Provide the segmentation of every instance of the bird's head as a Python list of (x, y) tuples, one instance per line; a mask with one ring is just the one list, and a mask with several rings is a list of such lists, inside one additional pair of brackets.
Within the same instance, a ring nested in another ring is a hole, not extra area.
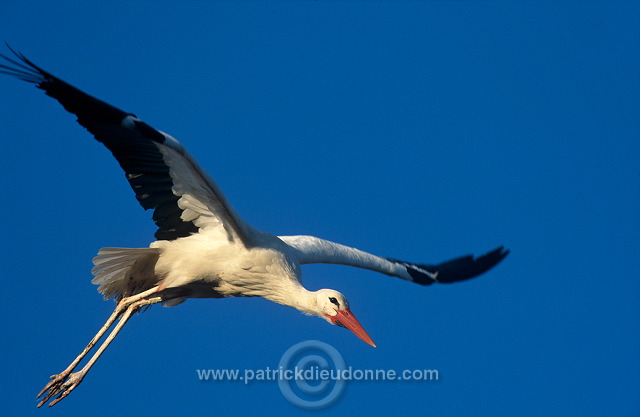
[(317, 310), (316, 314), (331, 323), (348, 329), (366, 343), (376, 348), (376, 346), (374, 342), (351, 312), (349, 308), (349, 304), (344, 295), (337, 291), (328, 289), (322, 289), (315, 292)]

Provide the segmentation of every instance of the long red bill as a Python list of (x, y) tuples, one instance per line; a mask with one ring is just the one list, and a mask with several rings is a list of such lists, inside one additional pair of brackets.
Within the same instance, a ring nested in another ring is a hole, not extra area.
[(337, 310), (337, 315), (335, 316), (329, 317), (332, 323), (348, 329), (366, 343), (373, 347), (376, 347), (376, 345), (368, 334), (352, 313), (348, 308), (345, 309)]

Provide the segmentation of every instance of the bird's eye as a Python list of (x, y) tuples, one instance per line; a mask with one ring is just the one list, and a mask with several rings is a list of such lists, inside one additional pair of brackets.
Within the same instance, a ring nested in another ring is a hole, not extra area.
[(329, 297), (329, 301), (334, 304), (338, 307), (340, 307), (340, 305), (338, 301), (335, 297)]

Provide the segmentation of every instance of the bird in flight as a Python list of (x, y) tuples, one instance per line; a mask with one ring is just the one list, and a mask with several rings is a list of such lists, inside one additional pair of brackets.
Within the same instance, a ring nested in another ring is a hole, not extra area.
[[(9, 47), (15, 56), (11, 57), (1, 54), (0, 72), (36, 85), (77, 117), (77, 121), (110, 150), (122, 168), (138, 202), (146, 210), (152, 210), (157, 229), (154, 241), (146, 248), (101, 248), (94, 259), (93, 282), (106, 299), (113, 298), (117, 303), (114, 312), (77, 358), (61, 373), (54, 375), (38, 395), (38, 408), (50, 400), (49, 406), (55, 405), (80, 384), (89, 370), (133, 314), (143, 308), (158, 303), (173, 307), (190, 298), (260, 297), (295, 308), (306, 314), (318, 316), (332, 324), (347, 328), (370, 346), (375, 344), (351, 311), (346, 297), (333, 289), (307, 290), (301, 283), (301, 265), (312, 263), (340, 264), (367, 269), (423, 285), (463, 281), (482, 274), (500, 262), (509, 252), (501, 246), (479, 257), (468, 255), (437, 264), (417, 264), (374, 255), (357, 249), (311, 236), (276, 236), (255, 228), (239, 217), (216, 183), (175, 138), (152, 127), (133, 114), (123, 111), (85, 93), (49, 73)], [(80, 371), (73, 372), (79, 364), (115, 323), (115, 327)]]

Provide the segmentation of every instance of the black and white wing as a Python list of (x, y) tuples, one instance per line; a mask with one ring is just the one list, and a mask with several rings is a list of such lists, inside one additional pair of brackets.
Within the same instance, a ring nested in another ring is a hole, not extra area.
[(18, 59), (13, 59), (1, 54), (6, 63), (0, 65), (0, 72), (11, 75), (34, 84), (62, 104), (67, 111), (76, 115), (78, 123), (84, 127), (109, 149), (120, 164), (139, 202), (145, 210), (153, 209), (153, 219), (158, 227), (155, 237), (159, 240), (172, 240), (196, 233), (201, 229), (215, 228), (230, 241), (246, 242), (253, 230), (235, 212), (213, 179), (205, 172), (176, 139), (150, 126), (135, 116), (88, 95), (40, 68), (21, 54), (12, 50)]
[(381, 257), (350, 247), (310, 236), (280, 236), (281, 239), (295, 250), (301, 264), (317, 263), (342, 264), (372, 270), (388, 275), (397, 277), (423, 285), (430, 285), (434, 283), (450, 283), (466, 280), (477, 276), (491, 269), (506, 257), (510, 253), (501, 246), (479, 257), (468, 255), (437, 264), (415, 264), (395, 259)]
[(435, 283), (451, 283), (470, 279), (478, 276), (486, 272), (501, 262), (510, 253), (501, 246), (481, 256), (466, 255), (436, 264), (414, 264), (407, 262), (394, 259), (387, 260), (406, 268), (406, 273), (410, 275), (411, 281), (423, 285), (429, 285)]

